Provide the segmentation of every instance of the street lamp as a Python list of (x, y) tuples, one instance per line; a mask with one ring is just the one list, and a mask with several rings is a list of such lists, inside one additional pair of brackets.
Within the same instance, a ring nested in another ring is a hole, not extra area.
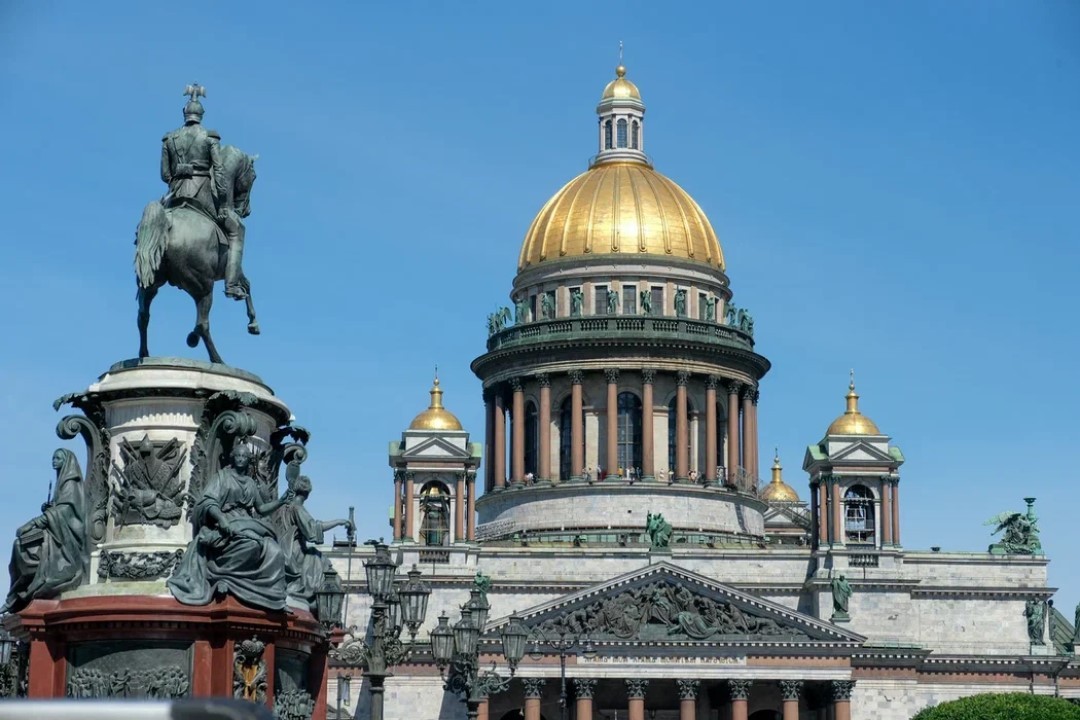
[(549, 637), (540, 629), (536, 627), (536, 635), (533, 636), (529, 656), (534, 660), (539, 661), (546, 654), (543, 648), (545, 645), (558, 653), (560, 661), (560, 720), (567, 720), (568, 708), (568, 697), (566, 683), (566, 660), (569, 655), (579, 655), (590, 660), (596, 657), (597, 652), (588, 636), (583, 637), (571, 634), (561, 634), (557, 637)]
[(444, 681), (444, 689), (462, 696), (467, 705), (467, 717), (471, 720), (477, 718), (479, 705), (483, 700), (493, 694), (506, 691), (520, 661), (524, 654), (525, 643), (528, 633), (517, 614), (513, 614), (501, 634), (503, 652), (510, 669), (510, 677), (499, 676), (492, 662), (492, 669), (481, 673), (479, 669), (479, 639), (490, 608), (483, 591), (473, 590), (469, 602), (461, 609), (461, 619), (451, 627), (445, 614), (441, 615), (437, 626), (431, 632), (433, 657)]
[(322, 585), (316, 593), (316, 611), (318, 619), (328, 632), (343, 625), (343, 603), (345, 592), (339, 575), (327, 561), (324, 573), (324, 579)]
[[(421, 572), (415, 566), (407, 574), (407, 581), (396, 574), (398, 566), (391, 558), (388, 545), (376, 542), (374, 557), (364, 563), (368, 594), (373, 598), (371, 613), (372, 635), (370, 644), (355, 626), (349, 629), (350, 640), (330, 651), (330, 655), (344, 664), (363, 667), (368, 678), (371, 697), (371, 720), (383, 720), (384, 682), (391, 675), (390, 668), (402, 662), (411, 652), (419, 627), (423, 624), (431, 588), (420, 580)], [(400, 638), (403, 626), (407, 626), (410, 637), (408, 644), (402, 642)]]

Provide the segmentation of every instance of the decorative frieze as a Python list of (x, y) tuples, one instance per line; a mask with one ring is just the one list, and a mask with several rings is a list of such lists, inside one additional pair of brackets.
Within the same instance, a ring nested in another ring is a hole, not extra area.
[(103, 580), (110, 579), (151, 580), (170, 576), (183, 555), (184, 549), (172, 551), (142, 552), (127, 553), (118, 551), (101, 551), (98, 569), (98, 577)]

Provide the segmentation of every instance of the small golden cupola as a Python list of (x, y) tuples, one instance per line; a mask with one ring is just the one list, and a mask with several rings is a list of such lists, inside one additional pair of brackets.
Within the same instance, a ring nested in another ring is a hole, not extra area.
[(882, 435), (876, 424), (869, 418), (861, 413), (858, 406), (859, 395), (855, 391), (854, 371), (852, 371), (849, 386), (849, 390), (846, 396), (846, 409), (844, 413), (833, 421), (826, 432), (826, 436), (839, 435), (853, 435), (876, 436)]
[(782, 479), (782, 468), (778, 454), (778, 451), (776, 451), (772, 468), (772, 477), (771, 481), (760, 493), (761, 498), (767, 502), (776, 503), (795, 503), (800, 502), (797, 492)]
[(463, 427), (457, 417), (443, 406), (442, 401), (443, 392), (440, 386), (440, 382), (436, 374), (430, 393), (431, 398), (429, 407), (417, 415), (410, 424), (409, 429), (416, 430), (462, 431)]

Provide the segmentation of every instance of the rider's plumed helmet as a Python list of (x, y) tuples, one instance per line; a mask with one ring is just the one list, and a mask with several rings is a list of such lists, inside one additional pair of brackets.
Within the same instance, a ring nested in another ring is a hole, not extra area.
[(185, 123), (201, 123), (204, 113), (204, 109), (201, 103), (197, 99), (193, 99), (188, 101), (184, 108), (184, 115)]

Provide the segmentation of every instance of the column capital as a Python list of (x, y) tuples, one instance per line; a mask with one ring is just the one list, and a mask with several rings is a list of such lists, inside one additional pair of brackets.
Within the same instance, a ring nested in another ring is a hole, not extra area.
[(681, 700), (696, 699), (700, 685), (700, 681), (696, 679), (678, 679), (677, 682), (679, 696)]
[(676, 384), (679, 386), (684, 386), (684, 387), (688, 384), (690, 376), (689, 371), (681, 370), (676, 373)]
[(643, 699), (645, 696), (646, 689), (650, 681), (646, 679), (626, 679), (625, 681), (629, 698), (639, 698)]
[(737, 381), (729, 380), (725, 382), (725, 386), (727, 390), (729, 395), (738, 395), (743, 385)]
[(597, 684), (597, 679), (591, 678), (574, 678), (573, 680), (575, 695), (576, 698), (585, 699), (585, 698), (592, 699), (595, 688)]
[(855, 680), (834, 680), (831, 684), (831, 688), (832, 698), (834, 702), (845, 701), (850, 701), (855, 684)]
[(642, 369), (643, 383), (646, 384), (653, 384), (655, 380), (656, 370), (654, 369)]
[(581, 385), (583, 381), (583, 377), (584, 373), (580, 370), (572, 370), (568, 373), (572, 384), (577, 385)]
[(760, 389), (754, 388), (751, 395), (751, 401), (755, 406), (759, 404), (760, 394)]
[(745, 384), (741, 386), (739, 393), (741, 398), (745, 401), (752, 400), (755, 390), (753, 386), (748, 384)]
[(781, 692), (782, 700), (787, 701), (798, 701), (800, 697), (804, 683), (802, 680), (781, 680), (779, 683)]
[(526, 698), (540, 698), (546, 679), (544, 678), (522, 678)]
[(541, 388), (550, 387), (550, 378), (549, 374), (545, 373), (540, 373), (534, 376), (535, 379)]
[(485, 403), (493, 402), (496, 394), (494, 387), (487, 387), (482, 389), (482, 398)]
[(610, 384), (617, 384), (619, 377), (619, 370), (615, 368), (609, 368), (604, 371), (607, 383)]
[(746, 700), (749, 698), (750, 690), (753, 681), (748, 679), (730, 679), (727, 683), (731, 699), (736, 700)]
[(716, 376), (712, 375), (708, 375), (706, 379), (706, 388), (710, 390), (715, 390), (720, 383), (720, 379)]
[(514, 393), (523, 392), (523, 383), (521, 377), (512, 377), (508, 382), (511, 388)]

